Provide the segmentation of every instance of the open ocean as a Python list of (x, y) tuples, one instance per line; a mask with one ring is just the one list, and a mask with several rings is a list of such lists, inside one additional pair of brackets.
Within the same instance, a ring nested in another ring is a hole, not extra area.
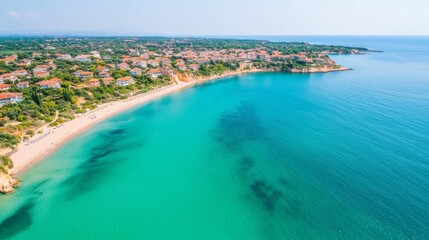
[(259, 73), (227, 78), (193, 87), (115, 116), (72, 140), (46, 159), (19, 176), (24, 181), (15, 194), (0, 196), (0, 239), (247, 239), (429, 239), (429, 37), (257, 37), (277, 41), (301, 41), (362, 47), (385, 51), (366, 55), (332, 56), (339, 64), (351, 67), (353, 71), (319, 74)]

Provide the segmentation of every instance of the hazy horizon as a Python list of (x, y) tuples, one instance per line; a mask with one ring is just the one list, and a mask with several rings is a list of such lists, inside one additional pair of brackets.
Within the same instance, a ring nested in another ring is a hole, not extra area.
[(156, 34), (152, 34), (114, 33), (116, 32), (109, 33), (93, 31), (77, 32), (41, 32), (37, 33), (33, 32), (0, 32), (0, 37), (26, 36), (31, 37), (62, 37), (60, 36), (69, 37), (74, 37), (72, 36), (81, 37), (139, 37), (172, 38), (188, 38), (186, 37), (195, 38), (231, 38), (236, 37), (240, 38), (245, 37), (308, 37), (429, 37), (429, 34), (424, 34), (420, 35), (414, 34), (405, 34), (401, 35), (397, 34), (386, 35), (356, 34), (340, 34), (336, 35), (332, 34), (299, 34), (301, 35), (295, 34), (267, 34), (245, 35), (247, 34), (239, 35), (197, 35), (178, 35)]
[(304, 3), (296, 1), (267, 0), (263, 3), (253, 0), (245, 2), (234, 0), (223, 0), (207, 2), (192, 0), (173, 1), (169, 0), (162, 0), (155, 2), (132, 0), (126, 0), (119, 2), (111, 0), (102, 0), (86, 1), (81, 0), (56, 2), (45, 0), (0, 0), (0, 35), (74, 35), (84, 34), (93, 35), (132, 36), (306, 36), (310, 35), (317, 36), (424, 36), (429, 35), (429, 30), (425, 25), (429, 20), (425, 10), (429, 8), (429, 2), (421, 0), (412, 0), (405, 2), (398, 0), (383, 0), (373, 1), (369, 0), (355, 1), (328, 0), (322, 1), (310, 0)]

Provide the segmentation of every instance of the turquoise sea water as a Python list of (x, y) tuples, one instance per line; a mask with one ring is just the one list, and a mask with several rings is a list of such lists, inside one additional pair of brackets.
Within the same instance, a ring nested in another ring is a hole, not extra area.
[(19, 176), (24, 182), (14, 195), (0, 196), (0, 239), (429, 239), (429, 38), (311, 37), (302, 41), (362, 46), (386, 51), (360, 56), (334, 56), (336, 62), (355, 69), (351, 71), (325, 74), (260, 73), (234, 77), (193, 87), (124, 113), (106, 121), (68, 143), (44, 161)]

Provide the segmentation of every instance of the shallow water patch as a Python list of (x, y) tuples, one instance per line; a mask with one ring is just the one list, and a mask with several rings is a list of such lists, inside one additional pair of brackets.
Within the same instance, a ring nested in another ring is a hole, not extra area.
[(130, 133), (124, 129), (115, 129), (101, 136), (101, 142), (91, 149), (88, 158), (73, 170), (73, 174), (64, 180), (62, 184), (67, 187), (66, 196), (69, 199), (73, 199), (85, 193), (92, 191), (101, 181), (107, 172), (113, 168), (124, 159), (118, 156), (112, 156), (116, 153), (124, 151), (124, 148), (121, 147), (121, 143)]
[(10, 216), (0, 223), (0, 239), (7, 239), (11, 237), (29, 229), (33, 221), (33, 218), (31, 212), (33, 209), (35, 204), (34, 200), (30, 200), (20, 207)]
[(233, 151), (237, 150), (241, 147), (244, 142), (258, 140), (262, 138), (264, 133), (264, 130), (260, 123), (259, 119), (257, 115), (255, 107), (252, 103), (247, 101), (243, 101), (237, 108), (232, 111), (226, 112), (221, 116), (216, 127), (213, 132), (213, 138), (223, 146)]

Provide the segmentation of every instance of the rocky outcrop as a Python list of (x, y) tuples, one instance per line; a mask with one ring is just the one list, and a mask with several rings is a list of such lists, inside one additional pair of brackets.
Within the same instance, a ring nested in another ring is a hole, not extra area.
[(332, 67), (334, 66), (325, 66), (321, 67), (308, 67), (300, 69), (290, 69), (289, 72), (296, 73), (325, 73), (329, 72), (342, 71), (351, 70), (353, 69), (341, 66)]
[(10, 173), (10, 169), (12, 169), (14, 165), (12, 160), (11, 160), (9, 156), (2, 156), (4, 155), (0, 156), (0, 193), (6, 194), (14, 192), (14, 188), (18, 185), (19, 181), (13, 177)]
[(18, 186), (19, 181), (10, 175), (6, 173), (0, 172), (0, 193), (7, 194), (12, 193), (14, 192), (14, 188)]

